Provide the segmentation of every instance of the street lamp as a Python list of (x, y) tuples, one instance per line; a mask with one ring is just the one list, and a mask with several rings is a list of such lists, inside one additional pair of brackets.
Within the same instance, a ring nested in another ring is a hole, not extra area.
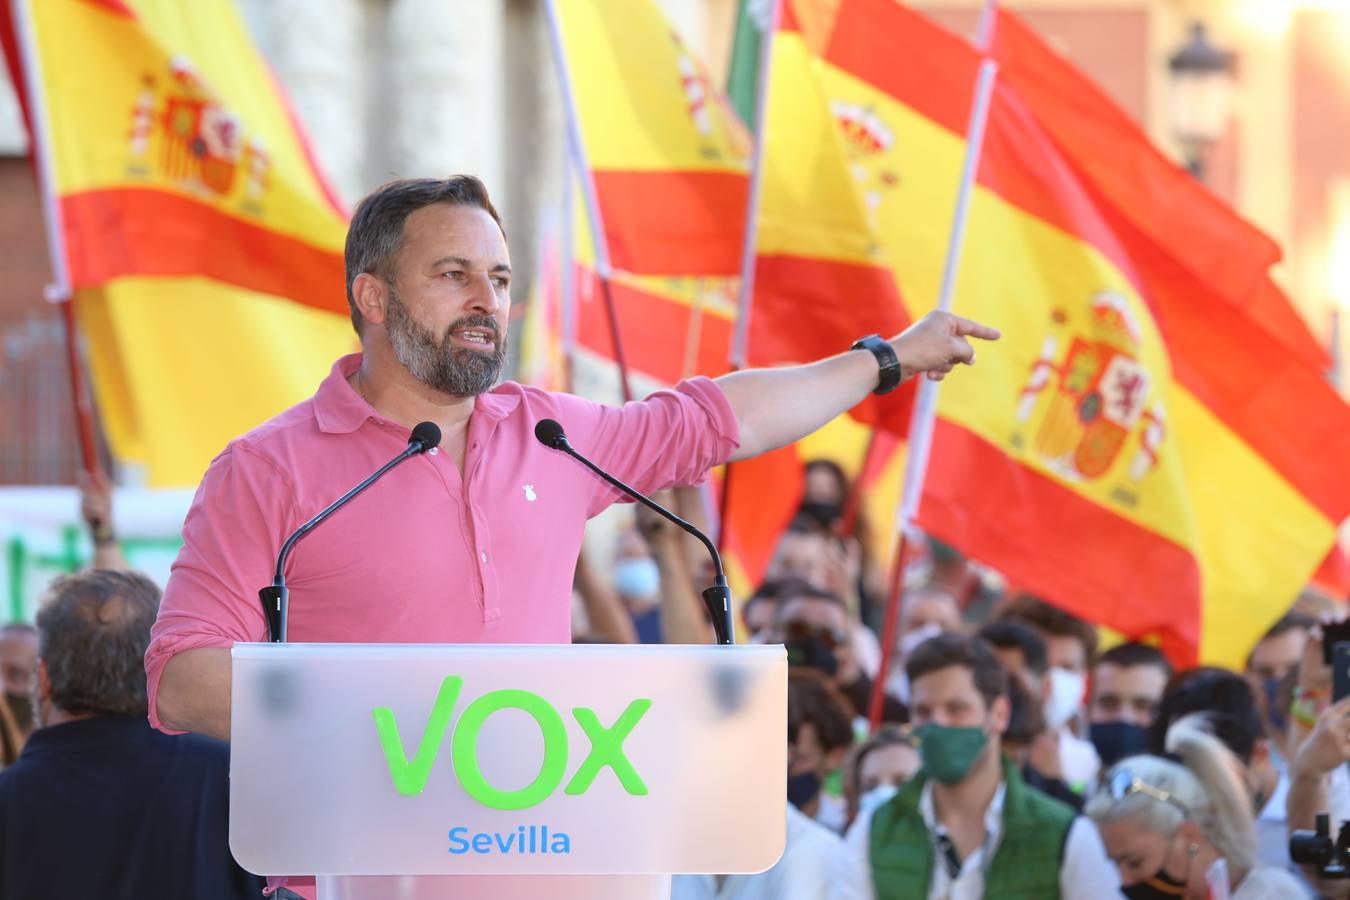
[(1170, 83), (1170, 122), (1173, 134), (1185, 149), (1188, 170), (1203, 181), (1203, 151), (1222, 137), (1227, 126), (1230, 114), (1232, 79), (1234, 64), (1232, 54), (1218, 48), (1209, 41), (1204, 24), (1197, 22), (1192, 25), (1190, 40), (1169, 59)]

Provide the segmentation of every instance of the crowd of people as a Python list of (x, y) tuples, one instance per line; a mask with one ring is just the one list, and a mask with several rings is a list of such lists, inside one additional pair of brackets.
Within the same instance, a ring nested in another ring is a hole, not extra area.
[[(1288, 847), (1292, 831), (1313, 829), (1318, 812), (1329, 813), (1333, 833), (1350, 815), (1350, 699), (1333, 703), (1330, 671), (1322, 652), (1321, 624), (1344, 617), (1343, 604), (1311, 589), (1252, 647), (1244, 672), (1204, 666), (1176, 672), (1164, 653), (1147, 642), (1104, 642), (1097, 627), (1035, 596), (1010, 590), (1001, 578), (933, 540), (908, 569), (890, 671), (880, 672), (882, 584), (862, 546), (866, 522), (842, 522), (849, 486), (837, 464), (822, 460), (807, 464), (801, 507), (782, 535), (761, 584), (740, 607), (741, 639), (785, 644), (789, 659), (787, 852), (775, 868), (759, 875), (676, 876), (675, 898), (708, 898), (1237, 897), (1350, 896), (1350, 885), (1294, 863)], [(708, 582), (705, 552), (648, 510), (637, 509), (633, 529), (621, 532), (610, 579), (583, 560), (578, 573), (574, 622), (578, 641), (710, 641), (695, 587)], [(697, 522), (703, 510), (697, 489), (679, 489), (662, 499)], [(869, 699), (878, 678), (886, 690), (879, 729), (868, 728)]]
[[(974, 359), (973, 341), (996, 341), (997, 329), (936, 311), (889, 340), (872, 334), (815, 363), (692, 379), (619, 409), (501, 381), (512, 272), (501, 220), (476, 177), (392, 181), (361, 201), (351, 221), (346, 249), (348, 303), (363, 352), (339, 359), (314, 396), (231, 443), (208, 467), (183, 527), (184, 545), (163, 593), (119, 558), (105, 486), (87, 484), (84, 511), (96, 552), (92, 569), (54, 581), (33, 624), (0, 630), (0, 897), (39, 900), (75, 898), (315, 898), (313, 876), (243, 872), (227, 845), (231, 645), (269, 636), (257, 595), (284, 536), (395, 454), (427, 451), (398, 473), (401, 487), (362, 495), (363, 513), (313, 536), (290, 561), (290, 640), (413, 643), (709, 642), (714, 634), (698, 593), (711, 580), (706, 553), (667, 521), (640, 507), (610, 562), (579, 556), (585, 523), (619, 498), (609, 486), (535, 438), (539, 421), (557, 418), (605, 470), (645, 491), (698, 482), (712, 468), (795, 442), (864, 399), (916, 376), (940, 380)], [(787, 527), (757, 589), (738, 609), (741, 639), (784, 645), (788, 661), (784, 856), (766, 873), (676, 875), (675, 898), (1081, 898), (1350, 896), (1350, 883), (1293, 865), (1287, 838), (1326, 811), (1334, 828), (1350, 817), (1350, 698), (1335, 700), (1321, 626), (1346, 612), (1334, 601), (1302, 597), (1252, 650), (1243, 673), (1205, 667), (1177, 672), (1146, 642), (1102, 647), (1096, 625), (1018, 591), (934, 541), (906, 582), (896, 635), (880, 633), (885, 576), (863, 520), (845, 523), (849, 484), (836, 465), (807, 466), (799, 513)], [(703, 506), (697, 489), (678, 487), (666, 503), (696, 522)], [(572, 623), (567, 622), (567, 573), (574, 573)], [(873, 732), (865, 718), (875, 707), (883, 725)], [(374, 611), (370, 596), (398, 598)]]

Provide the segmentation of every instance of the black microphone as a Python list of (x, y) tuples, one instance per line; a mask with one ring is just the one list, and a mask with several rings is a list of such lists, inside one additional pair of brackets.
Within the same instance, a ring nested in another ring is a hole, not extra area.
[(441, 440), (441, 431), (435, 423), (423, 421), (413, 429), (406, 449), (353, 488), (333, 502), (293, 532), (282, 545), (277, 560), (273, 583), (258, 592), (268, 624), (269, 642), (287, 642), (288, 589), (285, 583), (283, 568), (288, 555), (295, 543), (335, 512), (373, 484), (390, 470), (407, 459), (438, 446)]
[(535, 437), (545, 446), (565, 453), (576, 459), (617, 489), (653, 510), (702, 542), (711, 556), (715, 569), (714, 585), (701, 592), (711, 617), (718, 645), (731, 645), (734, 641), (730, 591), (720, 555), (711, 540), (696, 527), (609, 474), (574, 449), (570, 444), (561, 425), (553, 419), (542, 419), (535, 425)]

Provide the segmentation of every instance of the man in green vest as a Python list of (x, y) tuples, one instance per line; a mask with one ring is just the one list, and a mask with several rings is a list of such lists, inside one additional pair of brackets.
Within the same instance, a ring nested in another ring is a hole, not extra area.
[(923, 642), (907, 659), (906, 672), (911, 688), (911, 715), (923, 765), (918, 774), (889, 800), (869, 812), (861, 813), (849, 830), (831, 896), (840, 900), (973, 900), (985, 897), (1001, 900), (1119, 899), (1119, 872), (1106, 855), (1095, 827), (1064, 805), (1027, 786), (1001, 753), (1000, 737), (1010, 718), (1006, 671), (985, 640), (947, 632)]

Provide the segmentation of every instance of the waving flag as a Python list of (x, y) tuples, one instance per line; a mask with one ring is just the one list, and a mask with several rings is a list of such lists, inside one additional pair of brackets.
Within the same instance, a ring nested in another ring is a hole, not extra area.
[(149, 485), (194, 485), (211, 458), (233, 437), (311, 393), (335, 358), (356, 345), (346, 310), (342, 255), (346, 218), (319, 173), (284, 96), (254, 49), (233, 6), (223, 0), (194, 1), (190, 16), (173, 0), (7, 0), (1, 28), (22, 98), (43, 183), (58, 286), (73, 294), (78, 318), (89, 340), (96, 397), (114, 453), (122, 461), (140, 466)]
[(612, 267), (633, 274), (737, 275), (748, 184), (748, 134), (691, 51), (650, 0), (554, 0), (560, 43), (581, 141), (593, 179)]
[[(1350, 411), (1268, 316), (1247, 316), (1229, 292), (1206, 281), (1200, 262), (1160, 239), (1138, 197), (1125, 202), (1092, 177), (1041, 118), (1043, 96), (1033, 106), (1010, 78), (995, 89), (955, 298), (955, 311), (1001, 327), (1004, 341), (981, 356), (980, 365), (941, 387), (931, 464), (917, 517), (924, 528), (1066, 608), (1132, 636), (1159, 632), (1173, 657), (1235, 663), (1290, 602), (1328, 551), (1338, 522), (1350, 511), (1350, 490), (1338, 469), (1350, 447)], [(964, 147), (963, 136), (980, 56), (970, 47), (914, 12), (887, 0), (845, 0), (817, 38), (826, 89), (851, 136), (854, 160), (877, 209), (882, 237), (911, 298), (935, 296)]]

